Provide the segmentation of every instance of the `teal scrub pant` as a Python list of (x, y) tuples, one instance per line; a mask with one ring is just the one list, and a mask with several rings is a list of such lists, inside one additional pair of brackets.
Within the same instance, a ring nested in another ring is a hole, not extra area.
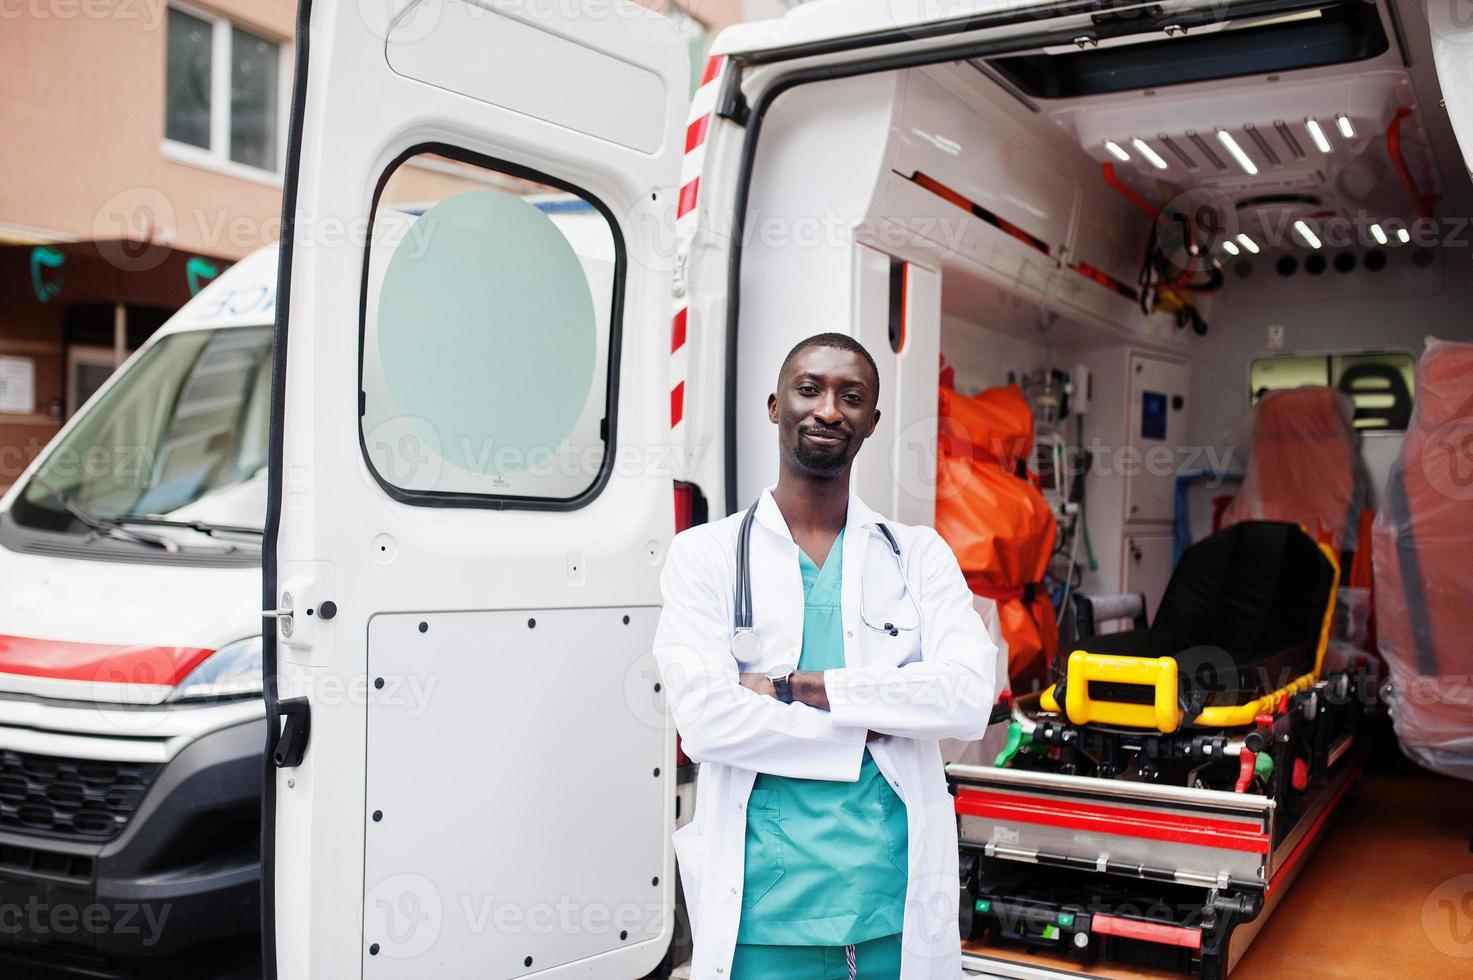
[[(848, 980), (851, 976), (848, 958), (849, 946), (786, 946), (737, 944), (732, 969), (732, 980)], [(900, 974), (901, 936), (897, 934), (854, 945), (855, 972), (851, 975), (858, 980), (896, 980)]]

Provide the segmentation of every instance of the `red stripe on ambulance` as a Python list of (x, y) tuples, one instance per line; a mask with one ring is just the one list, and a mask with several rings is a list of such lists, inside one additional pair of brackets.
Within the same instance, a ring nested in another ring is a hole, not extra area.
[(0, 635), (0, 673), (55, 679), (111, 684), (176, 685), (214, 651), (207, 648), (75, 642), (6, 635)]

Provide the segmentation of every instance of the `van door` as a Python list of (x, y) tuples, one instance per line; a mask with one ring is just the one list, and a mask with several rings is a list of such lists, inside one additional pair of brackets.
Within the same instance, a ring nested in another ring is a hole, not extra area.
[(296, 978), (383, 977), (642, 976), (660, 961), (672, 932), (673, 739), (650, 654), (658, 604), (658, 573), (673, 526), (666, 366), (672, 256), (656, 234), (673, 200), (690, 69), (683, 40), (672, 23), (632, 4), (525, 4), (486, 0), (314, 0), (301, 4), (282, 240), (264, 598), (268, 708), (274, 721), (264, 829), (267, 975)]

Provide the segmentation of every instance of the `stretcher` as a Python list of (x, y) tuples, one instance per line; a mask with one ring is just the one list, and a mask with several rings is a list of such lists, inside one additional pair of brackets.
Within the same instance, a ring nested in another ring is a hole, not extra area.
[(1335, 553), (1292, 524), (1249, 520), (1213, 535), (1184, 552), (1152, 624), (1146, 626), (1142, 597), (1080, 598), (1082, 621), (1127, 620), (1134, 630), (1083, 636), (1054, 664), (1055, 683), (1039, 695), (1019, 698), (999, 712), (1010, 726), (1007, 744), (991, 766), (953, 765), (947, 769), (959, 826), (962, 939), (1048, 950), (1086, 964), (1102, 959), (1167, 969), (1215, 980), (1227, 975), (1293, 878), (1359, 770), (1358, 732), (1376, 703), (1376, 678), (1364, 667), (1321, 673), (1338, 577)]

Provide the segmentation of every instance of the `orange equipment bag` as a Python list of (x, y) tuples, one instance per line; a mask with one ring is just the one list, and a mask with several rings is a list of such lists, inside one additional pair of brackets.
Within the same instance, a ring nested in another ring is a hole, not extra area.
[(1033, 416), (1019, 386), (990, 388), (970, 398), (944, 387), (940, 391), (935, 528), (953, 550), (973, 592), (996, 601), (1000, 627), (1008, 648), (1009, 673), (1013, 691), (1040, 689), (1057, 647), (1058, 635), (1053, 606), (1042, 583), (1058, 531), (1050, 507), (1028, 475), (1027, 464), (1033, 445)]

